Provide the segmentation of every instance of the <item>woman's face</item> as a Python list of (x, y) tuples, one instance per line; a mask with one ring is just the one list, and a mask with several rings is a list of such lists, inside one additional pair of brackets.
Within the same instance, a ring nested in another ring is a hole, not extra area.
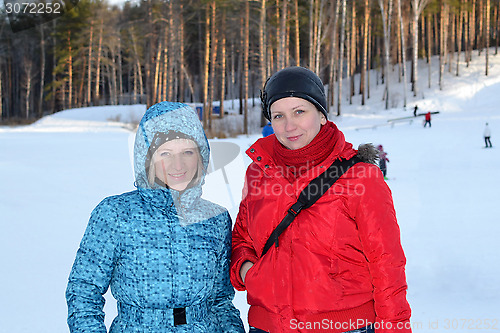
[(177, 139), (175, 140), (167, 141), (158, 148), (155, 153), (153, 158), (156, 176), (158, 178), (170, 188), (179, 191), (184, 191), (197, 173), (200, 160), (198, 149), (196, 143), (191, 140), (185, 139)]
[(326, 118), (322, 113), (318, 111), (314, 104), (304, 99), (295, 97), (287, 97), (278, 100), (272, 104), (270, 108), (271, 112), (271, 121), (276, 137), (280, 143), (289, 149), (295, 150), (303, 147), (310, 143), (318, 133), (322, 125), (326, 124)]

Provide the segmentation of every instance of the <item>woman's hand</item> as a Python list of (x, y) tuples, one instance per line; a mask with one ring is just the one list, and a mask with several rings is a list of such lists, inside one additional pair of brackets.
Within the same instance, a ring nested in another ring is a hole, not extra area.
[(248, 271), (248, 270), (255, 264), (249, 261), (245, 261), (242, 265), (240, 271), (240, 275), (243, 282), (243, 283), (245, 282), (245, 278)]

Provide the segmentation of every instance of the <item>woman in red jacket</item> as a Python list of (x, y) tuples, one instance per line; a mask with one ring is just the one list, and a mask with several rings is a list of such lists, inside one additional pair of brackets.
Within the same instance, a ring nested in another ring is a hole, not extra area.
[(357, 154), (350, 143), (346, 142), (343, 134), (327, 117), (327, 108), (324, 87), (319, 77), (310, 70), (300, 67), (288, 67), (272, 75), (266, 83), (261, 96), (264, 115), (271, 121), (275, 134), (258, 140), (246, 151), (253, 161), (247, 170), (243, 197), (233, 231), (231, 273), (231, 281), (238, 291), (246, 290), (250, 307), (248, 319), (252, 332), (375, 332), (411, 332), (409, 325), (410, 309), (406, 299), (405, 257), (403, 252), (391, 194), (378, 167), (369, 163), (356, 163), (315, 203), (301, 212), (279, 237), (279, 246), (273, 246), (262, 256), (263, 248), (270, 235), (307, 184), (337, 160), (349, 160)]

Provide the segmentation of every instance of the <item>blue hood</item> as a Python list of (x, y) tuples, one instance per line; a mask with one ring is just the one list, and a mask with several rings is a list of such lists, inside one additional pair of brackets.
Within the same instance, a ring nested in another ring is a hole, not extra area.
[[(147, 110), (140, 123), (136, 135), (134, 149), (134, 164), (136, 187), (145, 189), (150, 188), (160, 189), (162, 186), (155, 184), (153, 185), (149, 184), (145, 164), (148, 150), (155, 133), (162, 132), (174, 131), (183, 133), (193, 138), (198, 145), (202, 159), (204, 170), (208, 168), (210, 152), (208, 142), (201, 123), (193, 108), (188, 105), (177, 102), (161, 102), (152, 106)], [(206, 171), (203, 172), (200, 184), (203, 184)]]

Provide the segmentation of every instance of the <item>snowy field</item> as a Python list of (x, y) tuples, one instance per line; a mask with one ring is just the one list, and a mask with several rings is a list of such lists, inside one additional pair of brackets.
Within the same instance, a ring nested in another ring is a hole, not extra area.
[[(459, 78), (447, 72), (442, 92), (437, 88), (437, 71), (433, 75), (433, 87), (427, 88), (426, 68), (422, 65), (420, 71), (420, 90), (416, 99), (408, 92), (408, 109), (404, 110), (400, 101), (398, 108), (384, 110), (381, 98), (382, 86), (372, 85), (372, 96), (365, 107), (360, 108), (357, 96), (352, 106), (344, 104), (342, 117), (330, 116), (355, 146), (368, 142), (383, 144), (388, 154), (388, 183), (393, 193), (403, 244), (407, 257), (408, 298), (413, 311), (412, 320), (414, 332), (482, 331), (500, 332), (500, 244), (500, 202), (497, 196), (500, 188), (500, 152), (500, 55), (490, 58), (490, 74), (484, 77), (484, 59), (475, 58), (469, 69), (462, 66)], [(67, 332), (65, 290), (72, 263), (91, 211), (103, 197), (134, 189), (131, 150), (134, 134), (125, 123), (107, 120), (112, 119), (127, 122), (140, 119), (144, 105), (67, 110), (44, 118), (30, 126), (0, 128), (0, 333), (56, 333)], [(215, 169), (208, 176), (203, 196), (227, 207), (234, 219), (241, 194), (243, 176), (249, 160), (243, 153), (260, 135), (257, 131), (252, 135), (229, 139), (211, 140)], [(419, 105), (419, 112), (440, 111), (432, 120), (432, 128), (422, 128), (422, 117), (390, 125), (386, 120), (412, 116), (415, 103)], [(486, 121), (491, 125), (493, 149), (485, 149), (482, 134)], [(245, 323), (247, 308), (245, 294), (238, 292), (235, 301)], [(107, 293), (106, 320), (108, 326), (116, 313), (114, 300)], [(393, 94), (402, 98), (403, 92), (400, 84), (393, 87)]]

